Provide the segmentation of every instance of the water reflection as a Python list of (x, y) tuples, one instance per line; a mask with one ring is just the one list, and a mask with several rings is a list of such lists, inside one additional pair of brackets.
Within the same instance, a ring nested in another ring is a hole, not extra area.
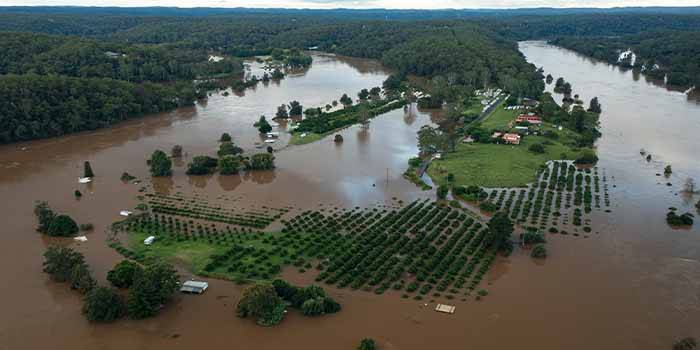
[(234, 191), (242, 182), (242, 178), (240, 174), (236, 174), (234, 175), (218, 175), (217, 180), (218, 183), (221, 188), (222, 189), (227, 192)]

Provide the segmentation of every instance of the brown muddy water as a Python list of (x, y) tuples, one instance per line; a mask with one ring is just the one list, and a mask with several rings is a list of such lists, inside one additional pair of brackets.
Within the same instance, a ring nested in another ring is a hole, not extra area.
[[(663, 221), (668, 206), (690, 210), (691, 201), (677, 194), (685, 176), (699, 176), (700, 139), (693, 137), (700, 126), (700, 106), (682, 94), (664, 90), (605, 64), (590, 61), (570, 52), (538, 43), (525, 43), (520, 47), (530, 61), (556, 76), (564, 76), (585, 100), (596, 94), (605, 108), (601, 120), (604, 136), (599, 142), (600, 166), (616, 179), (617, 188), (611, 190), (614, 211), (599, 220), (601, 234), (590, 238), (548, 236), (550, 257), (544, 262), (534, 262), (522, 250), (494, 265), (484, 286), (490, 293), (483, 301), (456, 302), (456, 313), (449, 316), (432, 311), (433, 303), (399, 299), (398, 295), (380, 295), (331, 289), (345, 307), (340, 314), (308, 319), (292, 312), (278, 328), (263, 328), (234, 316), (233, 309), (241, 288), (229, 282), (210, 281), (210, 290), (202, 296), (180, 296), (157, 317), (142, 321), (122, 321), (107, 325), (90, 325), (80, 313), (81, 299), (66, 286), (50, 282), (41, 271), (41, 253), (51, 241), (33, 232), (32, 202), (37, 199), (48, 200), (55, 210), (73, 215), (80, 222), (93, 222), (96, 227), (86, 243), (54, 242), (71, 244), (84, 253), (100, 279), (121, 258), (104, 244), (106, 226), (119, 218), (118, 211), (135, 206), (138, 185), (120, 183), (119, 175), (127, 170), (160, 192), (228, 196), (241, 203), (308, 208), (323, 206), (365, 206), (429, 196), (401, 178), (408, 158), (416, 153), (415, 132), (431, 118), (415, 109), (393, 111), (372, 121), (368, 131), (355, 126), (342, 131), (345, 142), (337, 146), (328, 138), (314, 144), (284, 148), (285, 139), (280, 140), (276, 171), (230, 177), (186, 177), (183, 164), (175, 167), (173, 179), (150, 182), (144, 160), (155, 149), (181, 144), (189, 156), (216, 152), (218, 136), (226, 130), (249, 153), (256, 151), (254, 143), (260, 141), (251, 124), (262, 114), (273, 115), (277, 105), (296, 99), (306, 106), (320, 106), (364, 88), (380, 85), (387, 74), (377, 62), (316, 55), (311, 69), (292, 75), (279, 83), (246, 91), (244, 96), (212, 96), (206, 104), (135, 121), (104, 130), (55, 139), (0, 147), (0, 207), (4, 221), (1, 238), (0, 271), (6, 282), (0, 285), (0, 349), (35, 349), (53, 347), (83, 349), (188, 349), (194, 347), (252, 349), (353, 349), (364, 336), (376, 339), (382, 349), (540, 348), (545, 349), (666, 349), (677, 337), (700, 336), (700, 225), (691, 230), (671, 230)], [(78, 185), (83, 160), (90, 160), (97, 176), (92, 185)], [(667, 180), (655, 176), (666, 162), (674, 164), (673, 187), (664, 186)], [(655, 160), (649, 164), (638, 155), (641, 147), (651, 152)], [(295, 282), (309, 281), (312, 277), (286, 273)], [(86, 194), (77, 202), (71, 192), (78, 188)]]

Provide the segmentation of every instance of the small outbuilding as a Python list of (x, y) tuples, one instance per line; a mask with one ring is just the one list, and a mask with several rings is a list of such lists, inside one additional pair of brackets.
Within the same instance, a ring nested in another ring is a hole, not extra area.
[(437, 304), (435, 311), (444, 313), (453, 314), (455, 311), (456, 307), (452, 305), (441, 304)]
[(180, 289), (181, 293), (198, 294), (202, 294), (208, 287), (208, 283), (203, 281), (200, 281), (190, 280), (183, 283)]

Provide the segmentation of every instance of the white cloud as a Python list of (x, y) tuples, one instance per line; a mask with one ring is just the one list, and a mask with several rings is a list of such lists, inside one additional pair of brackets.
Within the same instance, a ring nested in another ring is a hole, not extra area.
[(570, 1), (558, 0), (164, 0), (21, 0), (0, 0), (0, 6), (62, 6), (66, 5), (81, 6), (115, 6), (130, 7), (153, 6), (204, 7), (246, 7), (269, 8), (315, 8), (319, 9), (338, 8), (379, 8), (402, 9), (430, 9), (453, 8), (515, 8), (538, 7), (607, 7), (630, 6), (699, 6), (698, 0), (574, 0)]

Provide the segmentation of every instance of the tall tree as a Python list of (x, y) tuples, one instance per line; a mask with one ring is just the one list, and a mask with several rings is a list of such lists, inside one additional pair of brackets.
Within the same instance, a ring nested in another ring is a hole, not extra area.
[(170, 158), (166, 154), (166, 153), (160, 150), (153, 151), (153, 153), (148, 163), (149, 163), (151, 175), (155, 177), (159, 177), (168, 176), (172, 175), (172, 162)]

